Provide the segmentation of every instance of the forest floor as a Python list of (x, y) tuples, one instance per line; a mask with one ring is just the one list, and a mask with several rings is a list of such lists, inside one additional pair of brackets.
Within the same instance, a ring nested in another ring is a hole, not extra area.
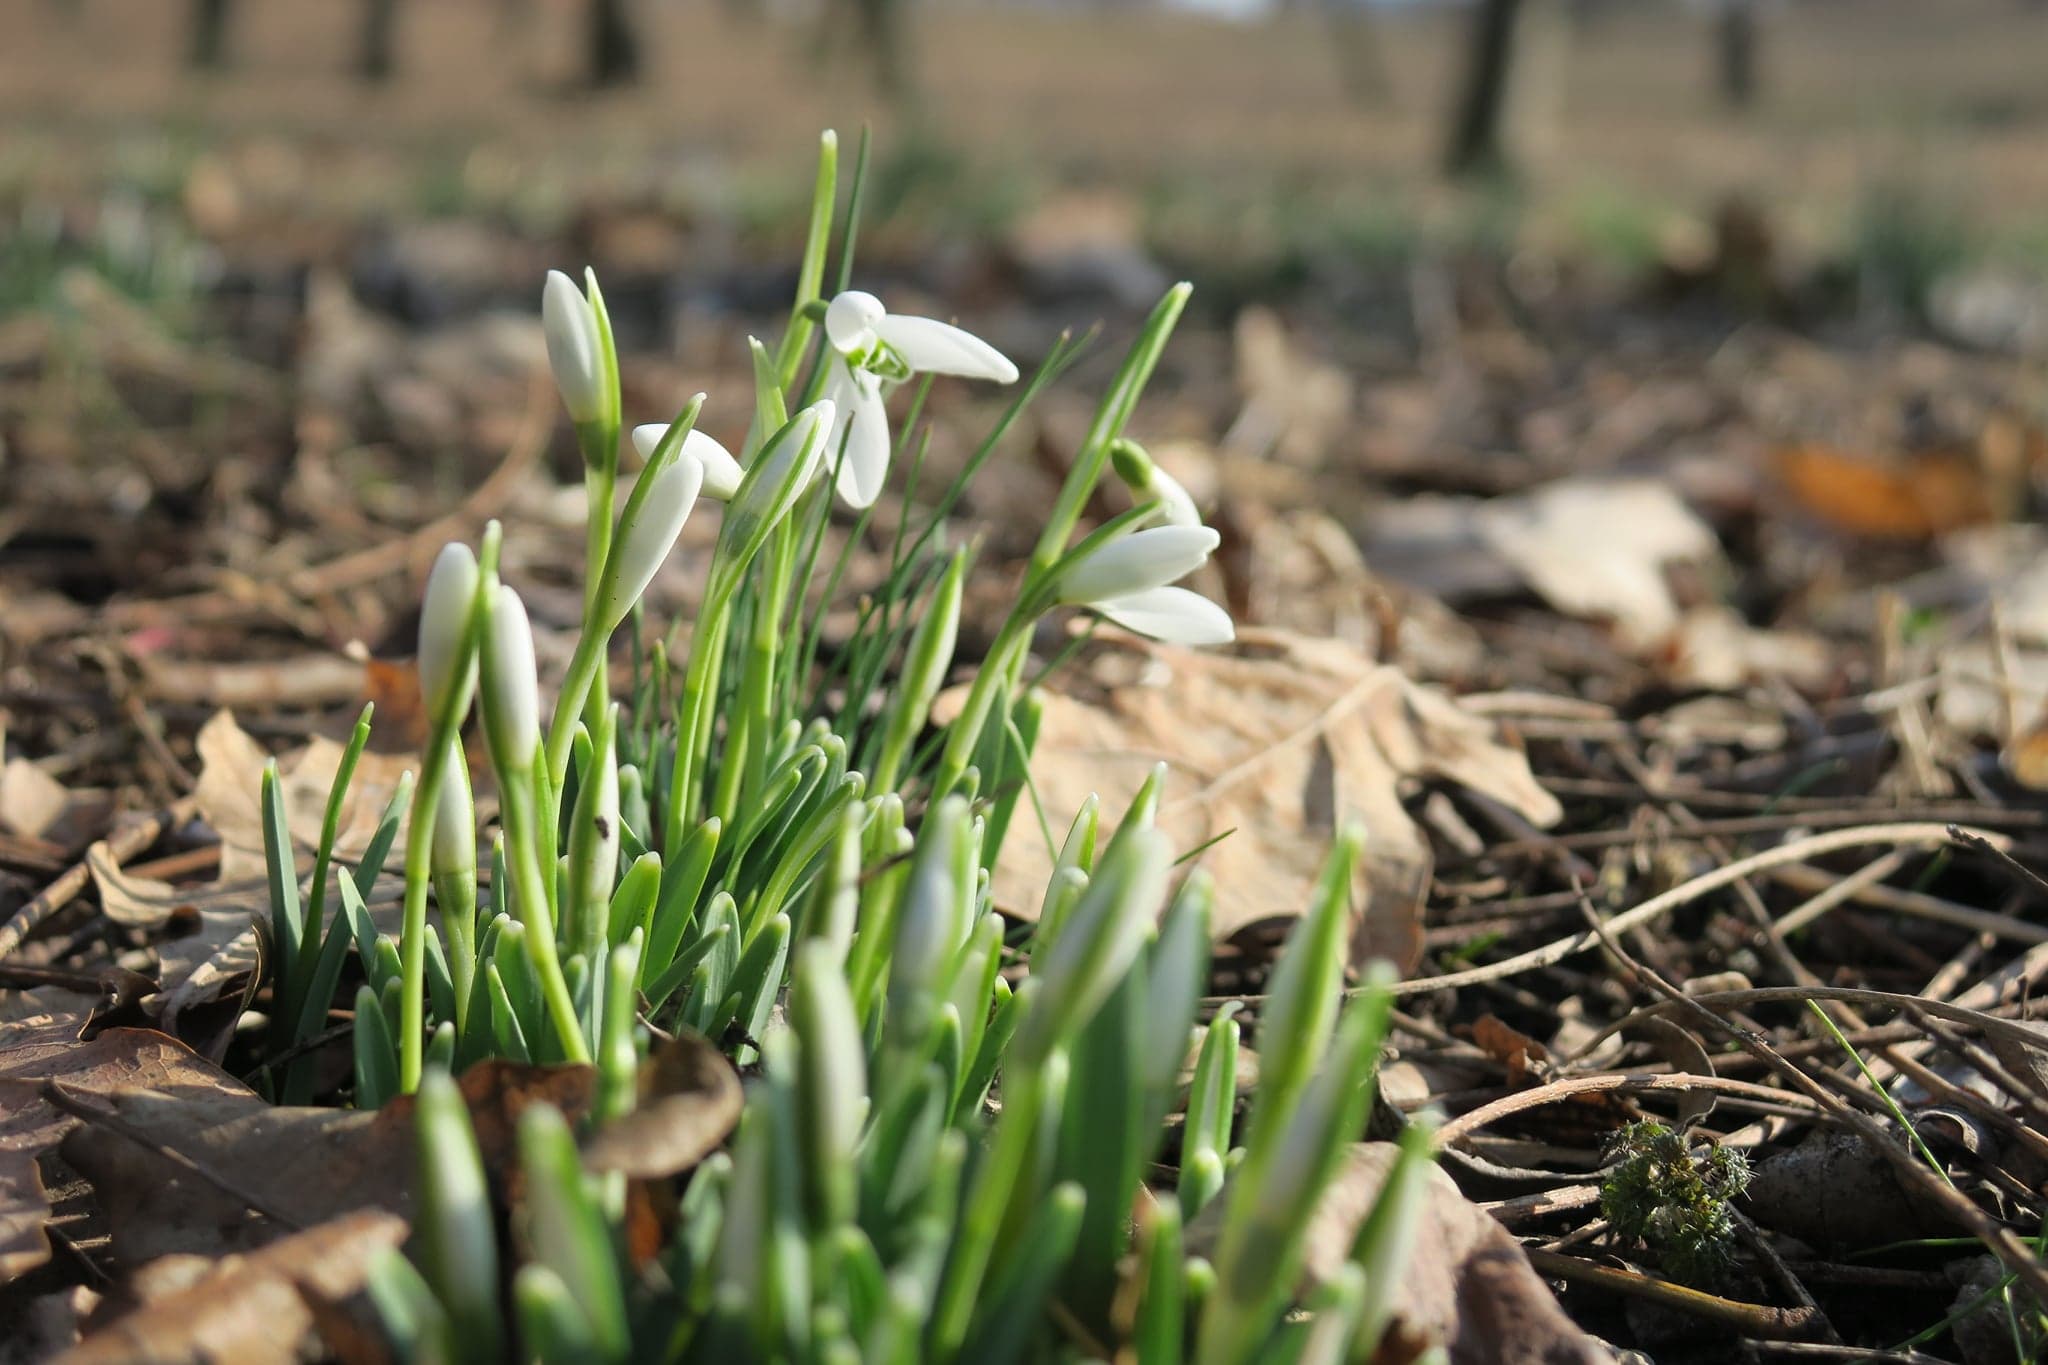
[[(1899, 6), (1885, 43), (1794, 9), (1768, 56), (1779, 86), (1763, 128), (1714, 115), (1706, 89), (1647, 119), (1642, 98), (1705, 62), (1620, 15), (1578, 38), (1570, 106), (1551, 125), (1590, 171), (1540, 152), (1520, 211), (1421, 188), (1448, 47), (1428, 20), (1386, 23), (1382, 107), (1348, 104), (1320, 27), (1114, 17), (1115, 38), (1080, 45), (1045, 15), (939, 12), (921, 39), (937, 142), (882, 132), (859, 281), (906, 310), (954, 315), (1027, 366), (1063, 331), (1102, 327), (1101, 341), (1015, 432), (955, 517), (996, 570), (963, 624), (963, 653), (980, 648), (1067, 457), (1143, 307), (1182, 272), (1199, 294), (1130, 430), (1202, 503), (1224, 544), (1199, 587), (1232, 609), (1243, 642), (1211, 659), (1098, 639), (1060, 676), (1037, 766), (1047, 809), (1126, 794), (1157, 757), (1181, 769), (1183, 842), (1212, 839), (1229, 934), (1211, 1004), (1252, 997), (1338, 801), (1374, 816), (1357, 954), (1393, 956), (1406, 978), (1383, 1092), (1398, 1109), (1445, 1112), (1444, 1169), (1519, 1239), (1581, 1328), (1666, 1363), (1747, 1358), (2009, 1360), (2038, 1348), (2047, 1076), (2037, 1002), (2048, 946), (2048, 292), (2024, 272), (2048, 97), (1989, 5)], [(493, 39), (472, 6), (419, 4), (403, 83), (369, 100), (330, 67), (346, 33), (311, 34), (313, 6), (258, 10), (232, 77), (194, 88), (148, 58), (177, 48), (166, 17), (85, 0), (71, 29), (28, 0), (0, 0), (0, 18), (104, 60), (91, 108), (64, 98), (62, 68), (0, 48), (0, 117), (15, 126), (0, 285), (0, 923), (30, 909), (36, 932), (0, 955), (0, 1030), (138, 1023), (211, 941), (222, 782), (238, 779), (219, 712), (260, 750), (290, 755), (379, 706), (375, 748), (397, 766), (421, 737), (411, 654), (423, 570), (442, 542), (502, 518), (549, 670), (574, 632), (582, 509), (573, 442), (546, 379), (536, 300), (545, 268), (594, 264), (621, 329), (627, 410), (651, 421), (707, 390), (706, 429), (737, 444), (748, 422), (746, 339), (779, 325), (809, 132), (866, 99), (843, 72), (807, 88), (793, 30), (682, 9), (657, 36), (667, 78), (627, 100), (549, 102), (548, 32)], [(1615, 1132), (1648, 1114), (1746, 1157), (1755, 1172), (1723, 1265), (1691, 1276), (1604, 1217), (1598, 1191)], [(20, 1343), (61, 1343), (115, 1264), (90, 1214), (52, 1228), (65, 1252), (0, 1292)], [(992, 399), (942, 384), (928, 410), (936, 469), (962, 458)], [(652, 591), (653, 611), (689, 613), (714, 527), (698, 519)], [(1974, 55), (1909, 56), (1912, 24), (1954, 23)], [(193, 1009), (181, 1036), (230, 1057), (234, 1016)], [(1881, 127), (1842, 116), (1874, 81), (1900, 116)], [(521, 55), (440, 74), (482, 41)], [(130, 895), (145, 882), (171, 887), (154, 919)]]

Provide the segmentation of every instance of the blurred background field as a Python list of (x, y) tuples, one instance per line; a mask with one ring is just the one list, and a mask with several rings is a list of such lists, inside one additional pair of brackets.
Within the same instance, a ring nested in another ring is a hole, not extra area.
[(1787, 0), (1749, 5), (1754, 75), (1740, 103), (1726, 86), (1722, 5), (1655, 0), (1531, 0), (1522, 6), (1506, 97), (1513, 183), (1448, 193), (1440, 173), (1475, 16), (1466, 4), (1291, 5), (1233, 18), (1132, 4), (886, 4), (900, 38), (893, 82), (873, 59), (861, 8), (744, 0), (642, 0), (629, 7), (638, 77), (595, 94), (583, 0), (395, 0), (380, 80), (361, 76), (366, 2), (233, 4), (208, 70), (193, 70), (195, 15), (206, 7), (158, 0), (5, 0), (0, 51), (0, 190), (15, 200), (113, 187), (182, 198), (202, 234), (234, 234), (275, 218), (346, 221), (471, 214), (556, 230), (594, 204), (640, 203), (739, 234), (793, 234), (803, 188), (787, 167), (818, 127), (878, 132), (877, 219), (896, 231), (965, 232), (1015, 228), (1067, 194), (1096, 192), (1094, 231), (1126, 231), (1196, 274), (1226, 265), (1284, 270), (1317, 253), (1393, 258), (1435, 242), (1524, 243), (1638, 264), (1700, 232), (1730, 197), (1752, 203), (1788, 252), (1835, 254), (1913, 234), (1925, 252), (1992, 251), (2040, 257), (2048, 242), (2048, 89), (2040, 79), (2048, 10), (2011, 0)]

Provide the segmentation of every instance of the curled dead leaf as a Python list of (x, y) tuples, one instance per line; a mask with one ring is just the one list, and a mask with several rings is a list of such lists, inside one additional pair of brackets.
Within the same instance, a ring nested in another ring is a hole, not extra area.
[(637, 1179), (655, 1179), (689, 1170), (720, 1146), (736, 1124), (744, 1101), (739, 1077), (728, 1060), (709, 1042), (691, 1033), (658, 1042), (640, 1072), (640, 1102), (632, 1113), (603, 1127), (583, 1144), (583, 1162), (590, 1170), (618, 1172)]

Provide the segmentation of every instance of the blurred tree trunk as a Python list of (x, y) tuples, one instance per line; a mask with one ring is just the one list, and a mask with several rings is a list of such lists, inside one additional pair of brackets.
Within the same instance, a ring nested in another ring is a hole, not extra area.
[(358, 52), (357, 72), (360, 79), (369, 83), (380, 83), (390, 79), (395, 69), (395, 45), (397, 10), (397, 0), (364, 0)]
[(1508, 169), (1504, 131), (1522, 0), (1482, 0), (1472, 14), (1463, 80), (1453, 115), (1452, 130), (1445, 157), (1446, 170), (1454, 176), (1494, 173)]
[(1757, 87), (1756, 65), (1758, 38), (1755, 0), (1721, 0), (1716, 20), (1715, 46), (1718, 90), (1726, 104), (1733, 109), (1747, 109), (1754, 104)]
[(187, 59), (190, 66), (196, 69), (218, 69), (225, 65), (227, 40), (232, 7), (231, 0), (194, 0), (190, 13), (190, 37)]
[(1324, 0), (1321, 5), (1345, 94), (1352, 104), (1361, 108), (1382, 108), (1388, 103), (1389, 85), (1384, 59), (1373, 17), (1363, 0)]
[(894, 105), (903, 106), (910, 102), (914, 93), (901, 0), (854, 0), (862, 44), (867, 48), (879, 92)]
[(629, 0), (590, 0), (587, 12), (589, 23), (588, 35), (589, 79), (593, 87), (602, 89), (630, 84), (638, 79), (641, 69), (641, 55), (638, 35), (629, 8)]

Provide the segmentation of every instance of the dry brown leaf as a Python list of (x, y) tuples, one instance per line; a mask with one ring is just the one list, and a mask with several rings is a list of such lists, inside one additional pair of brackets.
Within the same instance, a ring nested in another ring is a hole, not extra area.
[[(1535, 780), (1522, 753), (1502, 742), (1493, 724), (1466, 712), (1448, 692), (1422, 685), (1336, 641), (1264, 631), (1248, 635), (1236, 653), (1200, 652), (1133, 642), (1106, 662), (1138, 659), (1137, 677), (1086, 696), (1049, 693), (1032, 766), (1039, 796), (1051, 820), (1063, 821), (1093, 793), (1113, 820), (1159, 761), (1172, 766), (1158, 821), (1182, 850), (1214, 842), (1201, 856), (1216, 881), (1215, 932), (1223, 938), (1258, 920), (1302, 914), (1337, 829), (1355, 819), (1366, 828), (1366, 851), (1354, 887), (1354, 958), (1384, 957), (1411, 969), (1420, 951), (1420, 913), (1432, 866), (1429, 844), (1403, 808), (1403, 791), (1416, 779), (1449, 781), (1491, 797), (1540, 827), (1560, 819), (1559, 805)], [(1020, 811), (995, 874), (995, 899), (1008, 913), (1035, 915), (1054, 858), (1035, 819)]]
[(1970, 456), (1951, 452), (1925, 452), (1891, 463), (1821, 445), (1807, 444), (1779, 449), (1772, 458), (1779, 478), (1802, 509), (1836, 530), (1873, 538), (1924, 539), (1991, 520), (1994, 510), (1984, 471)]
[(387, 1212), (364, 1209), (284, 1238), (250, 1254), (227, 1257), (197, 1277), (99, 1329), (58, 1360), (69, 1365), (148, 1365), (190, 1362), (217, 1365), (286, 1365), (303, 1358), (302, 1346), (318, 1326), (345, 1318), (343, 1303), (363, 1288), (376, 1257), (401, 1245), (408, 1231), (406, 1220)]
[[(1403, 1344), (1443, 1346), (1454, 1365), (1611, 1365), (1611, 1356), (1571, 1321), (1529, 1263), (1516, 1240), (1487, 1213), (1464, 1198), (1448, 1175), (1433, 1166), (1425, 1173), (1426, 1188), (1411, 1254), (1392, 1298), (1394, 1316), (1390, 1330)], [(1360, 1227), (1374, 1205), (1399, 1149), (1390, 1142), (1352, 1145), (1312, 1215), (1306, 1236), (1304, 1280), (1309, 1286), (1329, 1279), (1348, 1261)], [(1192, 1254), (1212, 1252), (1227, 1199), (1218, 1197), (1187, 1227), (1186, 1244)]]
[(50, 1253), (43, 1227), (50, 1211), (39, 1173), (39, 1156), (62, 1140), (78, 1123), (43, 1097), (44, 1084), (59, 1080), (78, 1093), (105, 1094), (122, 1087), (147, 1086), (191, 1104), (218, 1102), (225, 1096), (240, 1095), (260, 1104), (256, 1096), (182, 1044), (155, 1030), (110, 1028), (84, 1044), (77, 1040), (77, 1019), (50, 1019), (39, 1023), (0, 1026), (0, 1284), (46, 1261)]
[[(403, 1095), (376, 1111), (271, 1106), (249, 1091), (173, 1095), (153, 1088), (129, 1088), (94, 1100), (92, 1117), (64, 1140), (64, 1158), (90, 1180), (108, 1211), (115, 1246), (124, 1263), (137, 1264), (173, 1254), (223, 1255), (249, 1251), (294, 1228), (311, 1227), (366, 1206), (409, 1217), (413, 1198), (413, 1099)], [(593, 1136), (585, 1152), (590, 1167), (655, 1179), (688, 1170), (723, 1141), (738, 1118), (741, 1086), (729, 1063), (701, 1038), (664, 1043), (644, 1069), (642, 1109)], [(575, 1121), (588, 1112), (595, 1090), (590, 1066), (531, 1066), (498, 1059), (473, 1066), (458, 1079), (486, 1168), (503, 1192), (516, 1184), (516, 1136), (520, 1114), (533, 1103), (551, 1104)]]
[(740, 1081), (730, 1062), (706, 1040), (689, 1033), (658, 1043), (640, 1070), (640, 1106), (593, 1135), (583, 1146), (584, 1164), (592, 1170), (620, 1172), (637, 1179), (659, 1178), (690, 1169), (716, 1149), (737, 1124), (743, 1100)]

